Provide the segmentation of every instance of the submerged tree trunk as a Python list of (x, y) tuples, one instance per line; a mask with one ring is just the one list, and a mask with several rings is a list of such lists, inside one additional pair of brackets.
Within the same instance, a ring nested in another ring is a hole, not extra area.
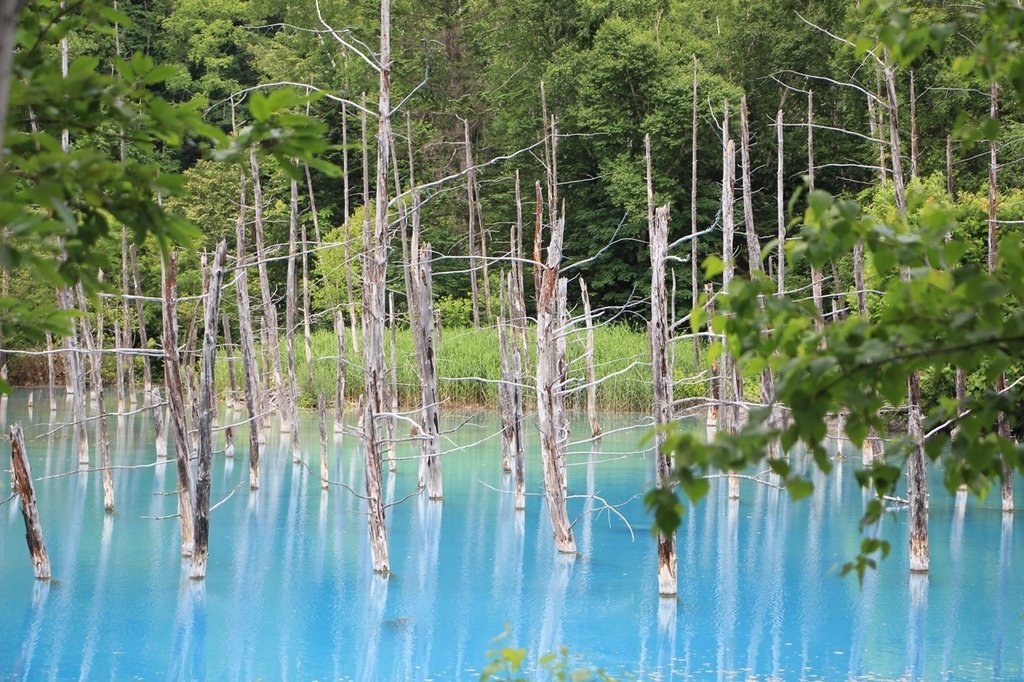
[(10, 436), (12, 447), (12, 481), (14, 492), (20, 497), (20, 504), (26, 532), (26, 540), (36, 579), (48, 581), (51, 577), (51, 569), (37, 510), (34, 487), (22, 429), (17, 423), (10, 426)]
[(178, 504), (181, 533), (182, 556), (191, 556), (194, 548), (194, 520), (193, 515), (195, 490), (190, 462), (189, 438), (187, 430), (177, 340), (176, 306), (177, 294), (177, 255), (170, 252), (165, 263), (163, 314), (163, 339), (165, 380), (170, 408), (171, 427), (174, 435), (175, 457), (178, 479)]
[[(697, 162), (698, 86), (697, 78), (698, 66), (696, 55), (693, 55), (692, 119), (691, 124), (691, 167), (690, 206), (691, 236), (690, 250), (691, 282), (691, 305), (696, 308), (699, 298), (699, 283), (697, 221)], [(695, 328), (693, 338), (694, 373), (699, 373), (701, 365), (700, 358), (700, 337)]]
[(209, 545), (209, 521), (213, 447), (212, 436), (212, 424), (216, 408), (214, 396), (214, 377), (215, 371), (218, 321), (226, 251), (226, 243), (223, 239), (216, 248), (211, 270), (204, 315), (204, 332), (201, 373), (199, 384), (198, 461), (194, 502), (194, 547), (190, 577), (194, 579), (205, 579)]
[[(497, 320), (498, 339), (500, 355), (500, 380), (497, 385), (498, 403), (502, 438), (501, 451), (501, 467), (503, 472), (508, 473), (512, 472), (512, 414), (510, 376), (511, 371), (510, 344), (515, 342), (516, 334), (509, 323), (511, 303), (509, 299), (511, 295), (506, 286), (506, 278), (503, 272), (499, 277), (499, 312)], [(507, 280), (510, 288), (512, 280)]]
[(133, 356), (128, 349), (132, 347), (132, 319), (130, 302), (128, 297), (130, 293), (130, 281), (129, 246), (127, 226), (122, 226), (122, 235), (121, 239), (122, 249), (121, 265), (122, 301), (122, 331), (123, 335), (119, 341), (125, 353), (121, 354), (122, 364), (126, 366), (126, 374), (119, 378), (119, 402), (121, 402), (125, 393), (128, 397), (128, 402), (133, 405), (136, 403), (135, 365)]
[(365, 492), (367, 500), (368, 528), (373, 571), (386, 575), (390, 570), (381, 475), (381, 444), (378, 434), (379, 421), (385, 411), (384, 389), (386, 380), (384, 368), (384, 342), (387, 255), (390, 240), (387, 215), (389, 154), (391, 133), (390, 84), (391, 65), (390, 44), (390, 0), (382, 0), (380, 12), (380, 89), (378, 101), (378, 119), (376, 173), (376, 196), (373, 231), (364, 222), (363, 283), (363, 320), (364, 336), (363, 351), (366, 403), (363, 415)]
[(225, 403), (227, 408), (232, 409), (234, 408), (238, 392), (238, 387), (234, 352), (235, 352), (231, 334), (230, 322), (227, 313), (224, 313), (221, 319), (224, 341), (226, 357), (226, 364), (228, 379), (228, 387), (226, 391)]
[[(742, 196), (744, 216), (744, 226), (748, 251), (748, 266), (751, 274), (763, 272), (760, 242), (756, 232), (754, 217), (751, 181), (750, 136), (746, 96), (741, 98), (741, 160), (743, 168), (742, 175)], [(760, 399), (763, 404), (771, 405), (774, 400), (774, 377), (770, 367), (766, 366), (761, 372), (760, 383)], [(759, 308), (763, 311), (766, 305), (765, 296), (759, 296), (758, 301)]]
[[(97, 441), (99, 446), (102, 472), (102, 477), (104, 509), (107, 513), (113, 512), (115, 506), (110, 454), (110, 446), (104, 399), (101, 365), (100, 360), (102, 349), (98, 342), (94, 347), (88, 323), (88, 318), (83, 315), (82, 319), (83, 329), (82, 338), (90, 358), (93, 389), (95, 393), (97, 423), (96, 427)], [(86, 309), (86, 301), (83, 289), (79, 285), (77, 289), (80, 307), (84, 314)], [(97, 334), (97, 341), (103, 337), (98, 329)]]
[(588, 290), (583, 277), (579, 280), (584, 313), (585, 335), (585, 343), (584, 358), (586, 377), (586, 407), (588, 420), (593, 438), (600, 438), (602, 431), (597, 415), (597, 385), (594, 364), (595, 342), (591, 307)]
[(564, 366), (564, 358), (559, 357), (558, 337), (562, 334), (560, 309), (564, 309), (564, 302), (559, 306), (559, 297), (565, 293), (565, 280), (558, 278), (562, 255), (563, 218), (556, 218), (551, 228), (551, 236), (546, 263), (539, 265), (541, 282), (537, 305), (537, 418), (540, 435), (546, 497), (556, 550), (563, 553), (575, 553), (576, 547), (566, 508), (564, 470), (560, 465), (564, 457), (566, 425), (558, 420), (564, 417), (564, 410), (560, 409), (561, 392), (563, 388), (560, 381)]
[(333, 433), (343, 433), (343, 422), (345, 402), (345, 367), (346, 363), (345, 350), (345, 331), (344, 314), (340, 309), (336, 309), (334, 315), (335, 335), (337, 339), (336, 386), (334, 421)]
[[(668, 356), (669, 333), (667, 314), (667, 297), (665, 281), (668, 238), (669, 206), (658, 208), (649, 226), (650, 259), (652, 268), (650, 342), (652, 360), (653, 402), (655, 426), (658, 430), (655, 438), (657, 477), (657, 486), (668, 490), (672, 484), (672, 465), (670, 453), (664, 449), (666, 434), (664, 430), (672, 420), (672, 377), (669, 371)], [(677, 557), (675, 535), (658, 532), (658, 574), (659, 594), (663, 596), (673, 596), (677, 594)]]
[(389, 381), (387, 393), (388, 405), (388, 413), (385, 421), (386, 431), (388, 468), (390, 472), (397, 472), (396, 447), (396, 417), (398, 410), (397, 350), (397, 331), (395, 313), (394, 292), (389, 292), (388, 325), (390, 340), (389, 346), (390, 354), (388, 365), (386, 369)]
[[(417, 313), (414, 317), (416, 326), (413, 334), (420, 376), (423, 432), (419, 435), (422, 440), (421, 458), (425, 465), (425, 485), (429, 499), (437, 500), (443, 498), (443, 485), (440, 454), (440, 438), (436, 362), (436, 354), (433, 333), (432, 272), (432, 251), (429, 243), (424, 243), (413, 256), (413, 293)], [(418, 239), (414, 239), (412, 247), (415, 251)], [(419, 212), (418, 204), (413, 210)]]
[(143, 295), (135, 245), (131, 245), (129, 249), (136, 306), (136, 317), (138, 322), (139, 340), (143, 365), (143, 404), (150, 404), (150, 397), (153, 389), (151, 365), (148, 353), (148, 338), (145, 325), (144, 309), (142, 297)]
[(52, 335), (49, 331), (45, 333), (47, 357), (48, 387), (48, 394), (50, 410), (51, 414), (57, 411), (57, 403), (55, 394), (56, 384), (56, 375), (54, 357), (55, 352)]
[[(71, 326), (71, 334), (64, 338), (66, 365), (66, 382), (71, 394), (75, 426), (75, 435), (78, 445), (78, 462), (85, 465), (89, 464), (89, 444), (85, 421), (86, 415), (84, 392), (84, 373), (78, 351), (76, 323), (72, 319)], [(58, 291), (60, 307), (66, 310), (72, 310), (74, 306), (70, 287)]]
[[(928, 517), (927, 500), (928, 486), (923, 446), (923, 432), (921, 418), (919, 379), (916, 371), (908, 375), (908, 429), (913, 445), (907, 464), (910, 532), (909, 537), (909, 562), (911, 572), (927, 572), (929, 568)], [(888, 65), (885, 69), (893, 179), (897, 206), (901, 219), (905, 219), (906, 213), (905, 185), (900, 152), (900, 138), (898, 116), (898, 108), (893, 67)], [(903, 278), (909, 280), (909, 272), (904, 267)]]
[(287, 387), (283, 397), (287, 400), (286, 408), (290, 427), (289, 431), (292, 459), (294, 463), (301, 463), (297, 408), (298, 388), (296, 365), (295, 332), (297, 307), (296, 274), (296, 264), (298, 233), (298, 197), (297, 182), (293, 179), (290, 184), (289, 245), (287, 264), (285, 331), (286, 337), (287, 367)]
[(290, 406), (283, 377), (278, 328), (278, 319), (277, 308), (272, 298), (266, 261), (267, 257), (264, 241), (262, 182), (257, 157), (254, 149), (250, 155), (250, 161), (253, 184), (254, 229), (257, 263), (264, 322), (263, 328), (267, 334), (267, 340), (263, 351), (269, 353), (273, 382), (272, 387), (277, 397), (277, 408), (280, 420), (280, 432), (285, 433), (291, 430), (290, 417)]
[[(997, 231), (997, 210), (998, 206), (997, 179), (998, 166), (997, 159), (997, 140), (991, 140), (989, 147), (988, 200), (988, 253), (987, 264), (990, 274), (996, 271), (998, 254)], [(1001, 495), (1002, 509), (1005, 513), (1014, 511), (1013, 473), (1015, 469), (1004, 458), (1002, 468)], [(990, 118), (997, 121), (999, 114), (999, 87), (997, 82), (993, 80), (990, 91)], [(1011, 436), (1009, 422), (1006, 414), (1000, 411), (997, 428), (999, 437), (1009, 440)], [(995, 392), (1002, 393), (1006, 388), (1005, 373), (1001, 372), (995, 382)]]
[(261, 418), (260, 384), (256, 354), (248, 284), (245, 241), (245, 231), (247, 208), (246, 199), (245, 172), (240, 170), (240, 197), (239, 212), (236, 224), (236, 266), (238, 273), (235, 287), (239, 321), (239, 345), (241, 354), (249, 435), (250, 490), (259, 489), (260, 440)]

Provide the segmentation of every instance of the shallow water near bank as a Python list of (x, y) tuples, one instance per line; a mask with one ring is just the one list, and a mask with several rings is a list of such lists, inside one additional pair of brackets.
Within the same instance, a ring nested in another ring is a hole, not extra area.
[[(525, 647), (532, 658), (565, 645), (577, 660), (626, 679), (1020, 679), (1024, 673), (1024, 594), (1017, 579), (1024, 565), (1024, 543), (1018, 537), (1023, 520), (1000, 513), (998, 496), (959, 508), (931, 472), (931, 574), (911, 581), (906, 568), (906, 512), (887, 514), (880, 533), (893, 543), (893, 554), (858, 587), (857, 579), (837, 577), (837, 566), (857, 552), (863, 498), (852, 475), (857, 459), (849, 457), (804, 501), (792, 502), (782, 493), (744, 480), (739, 503), (725, 499), (725, 480), (714, 480), (709, 498), (688, 512), (679, 533), (679, 598), (657, 597), (656, 547), (641, 500), (654, 478), (652, 457), (640, 442), (648, 429), (637, 416), (605, 415), (603, 443), (577, 445), (568, 470), (570, 506), (579, 553), (575, 558), (555, 554), (542, 497), (530, 495), (525, 513), (514, 512), (509, 478), (501, 472), (497, 416), (487, 412), (447, 416), (444, 468), (445, 499), (440, 505), (415, 495), (416, 461), (403, 458), (396, 475), (385, 475), (392, 575), (385, 580), (371, 574), (363, 508), (361, 454), (355, 437), (331, 439), (331, 490), (322, 493), (317, 475), (291, 461), (279, 434), (270, 434), (259, 492), (249, 493), (245, 431), (236, 428), (236, 458), (215, 457), (212, 500), (230, 497), (212, 513), (208, 579), (189, 581), (187, 560), (181, 560), (177, 519), (156, 519), (176, 512), (175, 472), (172, 465), (115, 470), (116, 514), (104, 515), (99, 472), (40, 479), (77, 469), (70, 429), (50, 432), (51, 416), (39, 391), (33, 414), (26, 409), (27, 391), (16, 391), (0, 414), (3, 427), (20, 420), (25, 431), (54, 578), (50, 584), (34, 581), (16, 500), (0, 507), (0, 672), (9, 678), (272, 679), (476, 679), (496, 646)], [(148, 464), (155, 460), (151, 421), (144, 413), (109, 419), (114, 465)], [(315, 413), (301, 415), (304, 460), (318, 472), (319, 442)], [(527, 472), (529, 493), (541, 493), (542, 476), (534, 437)], [(585, 438), (584, 421), (574, 421), (573, 440)], [(53, 423), (69, 419), (63, 401)], [(401, 446), (399, 457), (412, 457), (412, 446)], [(221, 424), (242, 419), (237, 413), (221, 417)]]

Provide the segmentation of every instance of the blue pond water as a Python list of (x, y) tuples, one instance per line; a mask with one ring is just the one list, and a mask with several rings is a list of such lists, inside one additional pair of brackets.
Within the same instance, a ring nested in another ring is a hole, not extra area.
[[(443, 505), (412, 497), (388, 509), (392, 574), (386, 581), (371, 574), (361, 500), (340, 486), (322, 494), (317, 477), (291, 462), (276, 433), (270, 436), (260, 492), (249, 495), (243, 433), (234, 462), (218, 455), (214, 465), (214, 502), (239, 489), (212, 514), (210, 564), (206, 582), (191, 582), (179, 553), (178, 521), (152, 519), (176, 512), (174, 469), (166, 466), (115, 471), (117, 513), (105, 516), (98, 472), (38, 481), (39, 505), (55, 579), (49, 584), (33, 581), (16, 501), (0, 508), (0, 674), (13, 679), (476, 679), (503, 631), (501, 646), (524, 646), (535, 657), (564, 645), (580, 660), (627, 679), (1021, 679), (1024, 675), (1024, 591), (1018, 586), (1024, 558), (1019, 519), (1000, 513), (993, 500), (958, 505), (932, 478), (931, 523), (932, 572), (925, 581), (907, 577), (905, 512), (890, 513), (880, 529), (895, 551), (859, 588), (855, 578), (839, 578), (835, 567), (856, 553), (863, 498), (853, 479), (854, 457), (840, 463), (809, 500), (795, 502), (767, 487), (744, 481), (739, 504), (725, 499), (725, 480), (715, 480), (708, 500), (689, 511), (680, 530), (679, 599), (657, 598), (656, 549), (639, 496), (653, 480), (652, 460), (639, 444), (645, 431), (635, 417), (605, 416), (606, 435), (599, 449), (584, 443), (570, 459), (569, 488), (579, 555), (572, 559), (555, 555), (542, 498), (530, 496), (526, 513), (515, 514), (500, 468), (496, 418), (482, 413), (447, 417), (448, 449), (463, 447), (444, 457), (445, 497)], [(46, 436), (51, 419), (43, 399), (30, 416), (24, 390), (11, 397), (0, 423), (23, 422), (36, 479), (77, 469), (68, 430)], [(109, 420), (116, 465), (154, 462), (151, 422), (141, 414)], [(331, 478), (361, 490), (362, 473), (355, 438), (332, 441)], [(415, 491), (415, 461), (402, 460), (397, 475), (385, 477), (388, 499), (399, 502)], [(303, 415), (303, 445), (315, 469), (319, 447), (314, 415)], [(535, 443), (530, 443), (529, 491), (542, 490)], [(604, 510), (589, 492), (614, 505), (630, 524)], [(63, 403), (55, 423), (68, 417)], [(582, 421), (573, 434), (583, 439)]]

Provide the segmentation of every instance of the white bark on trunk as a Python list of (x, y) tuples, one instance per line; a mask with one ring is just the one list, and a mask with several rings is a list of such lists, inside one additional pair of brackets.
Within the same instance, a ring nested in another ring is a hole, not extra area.
[[(928, 513), (927, 504), (928, 486), (923, 447), (923, 433), (921, 417), (919, 380), (916, 372), (912, 372), (908, 377), (908, 428), (913, 444), (907, 465), (909, 509), (909, 562), (911, 572), (927, 572), (929, 568)], [(895, 86), (894, 67), (888, 65), (885, 70), (893, 177), (897, 207), (901, 221), (906, 219), (905, 185), (902, 164), (897, 99)], [(909, 273), (905, 268), (902, 275), (905, 280), (909, 279)]]
[(199, 381), (198, 458), (194, 507), (194, 547), (190, 575), (191, 579), (205, 579), (209, 546), (209, 521), (212, 474), (213, 442), (212, 425), (216, 411), (215, 388), (215, 374), (218, 322), (226, 252), (226, 242), (222, 239), (216, 248), (213, 260), (204, 313), (204, 336), (202, 349), (201, 372)]
[[(432, 290), (432, 253), (430, 243), (425, 243), (417, 249), (418, 230), (414, 230), (413, 249), (413, 298), (417, 312), (414, 318), (416, 327), (413, 331), (421, 385), (421, 398), (422, 432), (418, 435), (422, 439), (421, 460), (424, 465), (424, 482), (429, 499), (435, 500), (443, 498), (443, 485), (440, 452), (439, 410), (437, 388), (436, 355), (434, 340)], [(419, 212), (418, 201), (412, 211)]]
[[(658, 430), (655, 440), (656, 453), (657, 485), (668, 490), (672, 484), (671, 474), (672, 466), (670, 453), (664, 449), (666, 434), (664, 429), (672, 420), (673, 391), (668, 359), (668, 345), (670, 341), (667, 310), (666, 273), (666, 260), (668, 253), (668, 234), (669, 208), (667, 205), (657, 209), (654, 219), (649, 223), (649, 241), (652, 272), (651, 289), (651, 316), (649, 330), (652, 365), (654, 422)], [(658, 574), (659, 594), (663, 596), (674, 596), (678, 593), (676, 537), (674, 533), (668, 535), (658, 532)]]
[(267, 259), (264, 236), (262, 181), (256, 152), (252, 150), (250, 154), (250, 162), (253, 185), (254, 228), (257, 264), (263, 313), (264, 329), (267, 334), (267, 342), (264, 347), (264, 353), (269, 353), (273, 381), (272, 386), (277, 398), (277, 406), (280, 422), (280, 432), (285, 433), (290, 431), (290, 404), (283, 376), (278, 327), (278, 317), (277, 308), (273, 300), (266, 263)]
[(586, 392), (587, 405), (586, 407), (589, 425), (594, 438), (600, 438), (602, 431), (597, 415), (597, 387), (594, 363), (595, 345), (594, 331), (591, 306), (588, 290), (584, 278), (579, 278), (584, 314), (585, 336), (585, 346), (584, 357), (587, 387)]
[(288, 416), (291, 456), (294, 463), (302, 462), (299, 436), (297, 407), (298, 397), (298, 388), (296, 364), (295, 334), (297, 309), (296, 272), (296, 264), (298, 233), (298, 193), (297, 182), (293, 179), (290, 184), (289, 250), (287, 264), (285, 331), (286, 337), (287, 369), (287, 387), (283, 397), (287, 400), (286, 408)]
[(163, 341), (165, 380), (170, 407), (171, 425), (174, 437), (176, 466), (178, 478), (178, 504), (181, 533), (181, 556), (191, 556), (194, 548), (194, 521), (193, 517), (195, 489), (190, 461), (190, 441), (187, 430), (177, 340), (176, 305), (177, 291), (177, 256), (172, 252), (168, 255), (165, 265), (163, 301)]
[(566, 414), (560, 407), (562, 386), (561, 379), (564, 369), (564, 358), (559, 357), (559, 336), (563, 334), (559, 302), (559, 292), (565, 292), (565, 280), (558, 279), (562, 255), (563, 218), (557, 218), (552, 226), (547, 262), (539, 265), (541, 286), (538, 292), (537, 315), (537, 417), (540, 436), (546, 498), (556, 549), (563, 553), (575, 553), (576, 547), (566, 508), (563, 461), (566, 444), (567, 426), (562, 420)]

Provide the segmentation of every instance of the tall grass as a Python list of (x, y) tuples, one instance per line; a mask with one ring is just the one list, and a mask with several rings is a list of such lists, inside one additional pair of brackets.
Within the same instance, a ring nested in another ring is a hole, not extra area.
[[(438, 395), (445, 404), (463, 406), (497, 406), (497, 383), (500, 379), (500, 350), (496, 328), (444, 328), (437, 349)], [(613, 411), (648, 411), (652, 402), (652, 379), (647, 335), (622, 324), (595, 328), (595, 371), (598, 382), (597, 397), (599, 409)], [(313, 375), (311, 384), (305, 361), (304, 343), (301, 337), (296, 339), (296, 361), (300, 405), (307, 407), (316, 405), (316, 395), (322, 392), (330, 405), (335, 395), (337, 341), (332, 331), (321, 330), (312, 335)], [(411, 332), (406, 327), (397, 331), (397, 355), (399, 399), (404, 409), (419, 405), (420, 391)], [(581, 329), (571, 331), (567, 339), (568, 407), (581, 409), (585, 404), (584, 336)], [(691, 341), (680, 341), (675, 351), (676, 399), (706, 395), (706, 380), (686, 381), (695, 376)], [(346, 398), (354, 402), (364, 390), (361, 349), (358, 353), (348, 342), (345, 363)], [(534, 381), (532, 374), (536, 352), (534, 334), (531, 328), (524, 391), (525, 406), (532, 406)], [(217, 386), (222, 390), (227, 383), (226, 357), (221, 352), (217, 366)], [(386, 335), (386, 358), (390, 363), (390, 336)], [(241, 380), (241, 364), (236, 359), (236, 370)], [(286, 354), (282, 340), (282, 360)]]

